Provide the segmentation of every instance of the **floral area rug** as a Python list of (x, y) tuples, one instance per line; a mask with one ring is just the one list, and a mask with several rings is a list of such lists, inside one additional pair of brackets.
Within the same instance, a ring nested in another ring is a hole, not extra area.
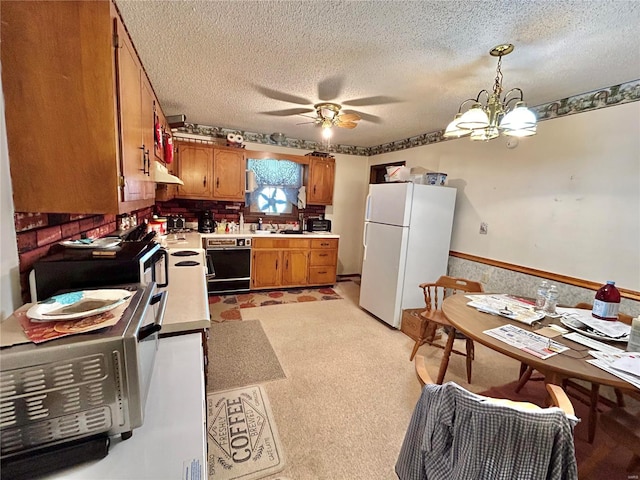
[(219, 322), (238, 320), (242, 320), (241, 311), (243, 309), (264, 306), (291, 303), (320, 301), (342, 299), (342, 297), (331, 288), (312, 288), (306, 289), (277, 290), (233, 295), (209, 295), (209, 302), (210, 312), (212, 321)]

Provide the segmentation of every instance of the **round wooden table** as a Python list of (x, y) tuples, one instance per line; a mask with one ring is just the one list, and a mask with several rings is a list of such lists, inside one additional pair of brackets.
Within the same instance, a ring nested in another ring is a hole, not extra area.
[(535, 331), (541, 326), (553, 323), (560, 325), (559, 320), (546, 319), (538, 326), (532, 328), (525, 324), (499, 316), (479, 312), (474, 308), (466, 305), (470, 300), (460, 293), (448, 297), (443, 301), (442, 310), (445, 316), (458, 331), (487, 347), (513, 358), (534, 368), (545, 375), (545, 382), (560, 385), (564, 379), (579, 379), (600, 385), (606, 385), (616, 388), (630, 390), (638, 390), (634, 386), (585, 361), (591, 358), (588, 354), (588, 347), (581, 345), (559, 336), (553, 339), (571, 349), (543, 360), (488, 335), (483, 332), (509, 323), (529, 331)]

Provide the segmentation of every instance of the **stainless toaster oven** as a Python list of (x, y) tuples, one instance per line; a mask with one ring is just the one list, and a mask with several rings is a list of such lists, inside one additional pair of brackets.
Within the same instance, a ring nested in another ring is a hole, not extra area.
[(12, 472), (17, 473), (14, 478), (27, 478), (20, 474), (21, 469), (28, 468), (31, 473), (48, 471), (46, 463), (52, 461), (51, 451), (57, 448), (63, 453), (65, 445), (102, 434), (106, 438), (120, 434), (124, 440), (131, 436), (133, 430), (143, 424), (145, 407), (158, 344), (158, 332), (161, 328), (166, 302), (166, 292), (158, 293), (155, 282), (145, 285), (138, 284), (117, 287), (130, 289), (133, 295), (119, 322), (112, 326), (93, 332), (69, 336), (36, 345), (32, 343), (15, 345), (0, 350), (0, 440), (3, 479)]

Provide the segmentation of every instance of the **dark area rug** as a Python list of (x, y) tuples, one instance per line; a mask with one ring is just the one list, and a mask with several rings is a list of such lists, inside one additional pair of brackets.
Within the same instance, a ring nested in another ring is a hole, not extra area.
[(257, 384), (279, 379), (287, 378), (275, 353), (263, 329), (259, 320), (237, 322), (212, 323), (209, 340), (208, 391), (217, 391)]
[[(604, 432), (597, 430), (593, 444), (588, 444), (588, 407), (570, 395), (570, 398), (577, 416), (581, 420), (574, 430), (574, 439), (578, 469), (591, 455), (610, 441)], [(613, 450), (613, 454), (606, 457), (586, 476), (581, 476), (579, 480), (628, 480), (633, 478), (637, 479), (640, 472), (627, 472), (626, 469), (632, 457), (631, 451), (619, 447)], [(510, 383), (481, 392), (482, 395), (500, 398), (505, 398), (516, 401), (528, 401), (544, 408), (547, 397), (546, 388), (543, 381), (529, 381), (519, 393), (514, 392), (517, 382)]]

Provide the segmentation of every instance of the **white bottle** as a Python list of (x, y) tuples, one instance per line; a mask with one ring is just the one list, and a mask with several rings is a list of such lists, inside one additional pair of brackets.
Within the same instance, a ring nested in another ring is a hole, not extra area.
[(559, 294), (555, 285), (551, 285), (548, 290), (544, 306), (544, 312), (549, 315), (552, 315), (556, 313), (556, 307)]
[(630, 333), (628, 344), (626, 350), (629, 352), (640, 352), (640, 316), (632, 320), (631, 328)]
[(241, 234), (244, 230), (244, 217), (242, 212), (240, 213), (239, 224), (239, 231)]
[(548, 282), (544, 279), (538, 287), (536, 297), (535, 310), (543, 310), (545, 303), (549, 286)]

